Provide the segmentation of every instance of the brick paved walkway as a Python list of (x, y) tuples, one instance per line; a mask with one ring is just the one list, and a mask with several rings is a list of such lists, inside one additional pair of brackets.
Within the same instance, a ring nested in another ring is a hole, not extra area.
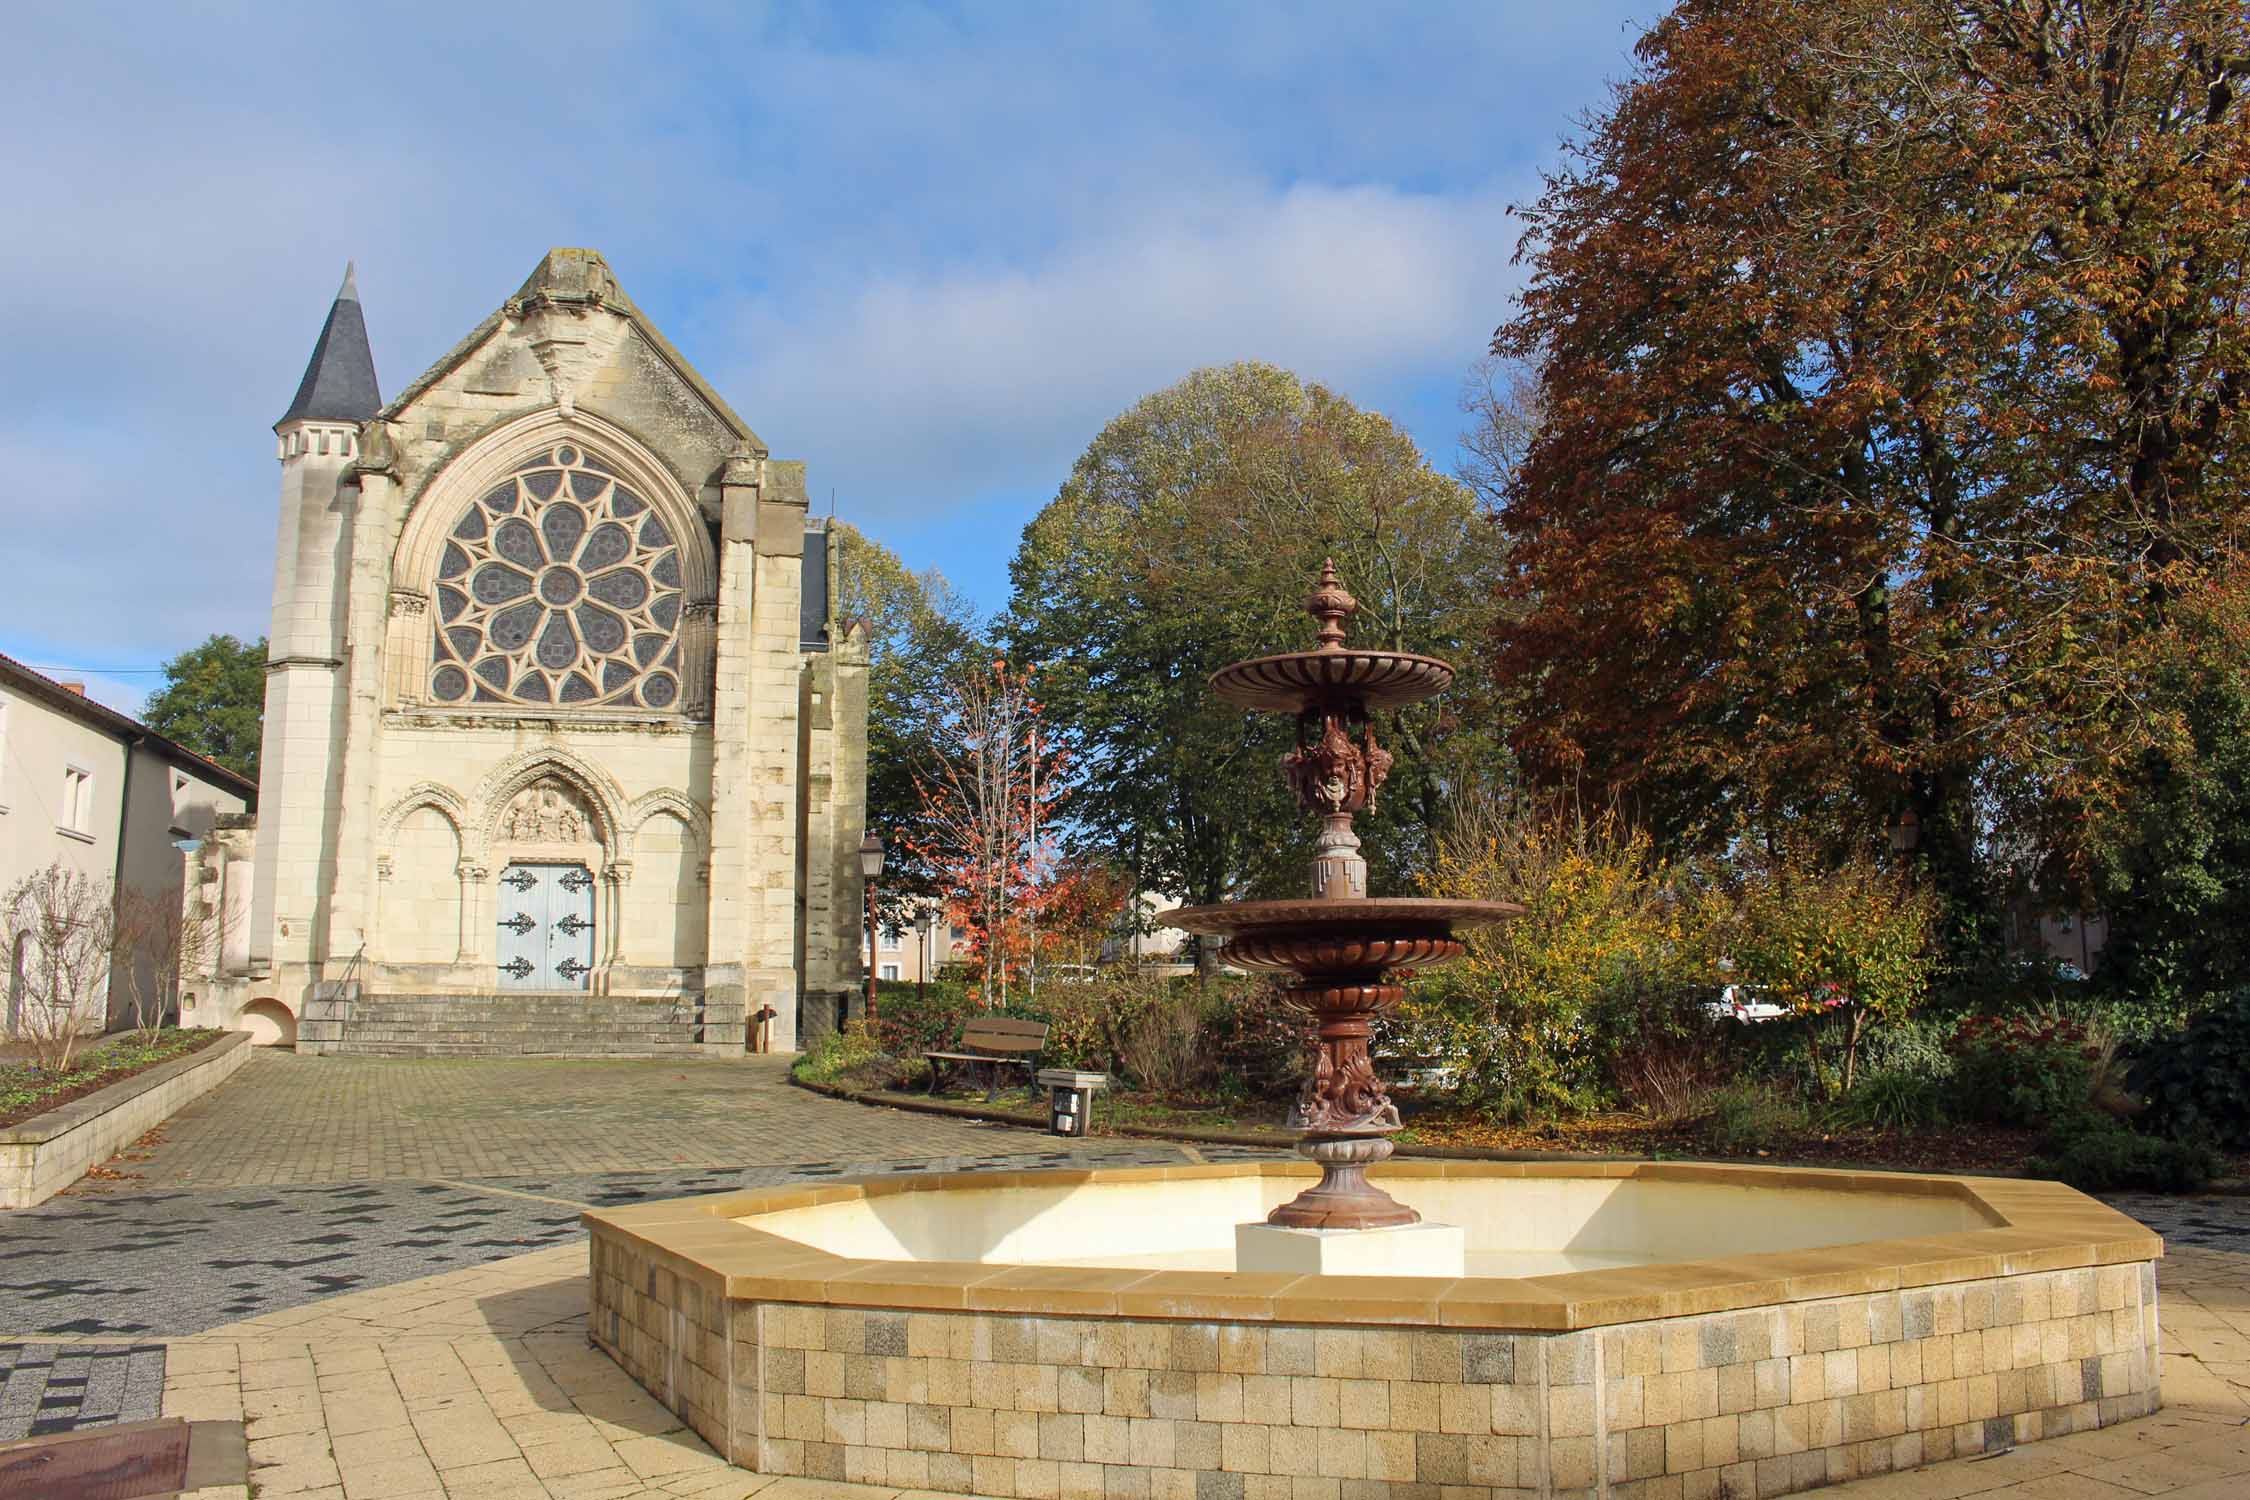
[(687, 1167), (982, 1155), (1051, 1141), (1033, 1132), (859, 1106), (790, 1087), (785, 1056), (687, 1061), (327, 1058), (260, 1050), (235, 1078), (173, 1118), (152, 1151), (117, 1165), (148, 1188), (231, 1186), (663, 1171)]

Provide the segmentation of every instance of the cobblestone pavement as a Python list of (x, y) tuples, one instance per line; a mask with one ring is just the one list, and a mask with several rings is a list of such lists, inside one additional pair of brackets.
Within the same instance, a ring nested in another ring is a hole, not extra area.
[(2169, 1249), (2195, 1247), (2250, 1254), (2250, 1195), (2211, 1195), (2187, 1197), (2155, 1194), (2103, 1194), (2103, 1200), (2164, 1236)]
[(160, 1344), (117, 1346), (33, 1344), (0, 1344), (0, 1442), (46, 1435), (73, 1429), (155, 1419), (160, 1415), (165, 1379), (165, 1347)]
[(919, 1171), (1018, 1170), (1088, 1163), (1151, 1165), (1185, 1161), (1178, 1148), (1154, 1143), (1092, 1142), (1074, 1149), (1032, 1149), (903, 1161), (818, 1162), (611, 1176), (512, 1178), (451, 1182), (412, 1181), (62, 1197), (10, 1216), (0, 1248), (0, 1333), (88, 1337), (185, 1335), (347, 1292), (375, 1288), (581, 1240), (581, 1209), (806, 1180)]
[(540, 1173), (572, 1175), (829, 1160), (917, 1159), (990, 1152), (997, 1140), (1038, 1141), (1037, 1133), (835, 1101), (788, 1085), (786, 1056), (652, 1061), (638, 1060), (331, 1058), (260, 1049), (234, 1078), (170, 1120), (152, 1146), (119, 1166), (151, 1188), (490, 1178)]
[(58, 1335), (81, 1338), (181, 1336), (303, 1304), (578, 1241), (582, 1208), (811, 1179), (917, 1171), (1179, 1162), (1189, 1157), (1174, 1145), (1108, 1140), (1065, 1142), (1033, 1131), (865, 1107), (789, 1087), (781, 1058), (694, 1062), (330, 1059), (261, 1052), (231, 1081), (181, 1113), (155, 1138), (112, 1162), (102, 1175), (41, 1206), (8, 1215), (0, 1242), (0, 1336)]

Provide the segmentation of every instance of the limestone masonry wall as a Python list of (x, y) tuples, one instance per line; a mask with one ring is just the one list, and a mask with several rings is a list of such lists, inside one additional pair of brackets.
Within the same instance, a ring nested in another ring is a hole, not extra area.
[(728, 1303), (719, 1279), (667, 1254), (598, 1235), (593, 1242), (590, 1324), (595, 1341), (734, 1463), (764, 1472), (1033, 1500), (1469, 1500), (1609, 1495), (1618, 1500), (1756, 1499), (2115, 1423), (2155, 1408), (2158, 1337), (2152, 1261), (1978, 1280), (1559, 1334), (1274, 1325)]

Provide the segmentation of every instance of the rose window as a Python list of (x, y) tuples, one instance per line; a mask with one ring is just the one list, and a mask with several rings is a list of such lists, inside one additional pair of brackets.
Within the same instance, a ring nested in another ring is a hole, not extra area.
[(676, 541), (651, 507), (598, 461), (567, 443), (536, 457), (469, 507), (451, 533), (439, 563), (431, 695), (437, 702), (598, 705), (672, 709), (680, 697), (677, 633), (682, 605), (680, 557)]

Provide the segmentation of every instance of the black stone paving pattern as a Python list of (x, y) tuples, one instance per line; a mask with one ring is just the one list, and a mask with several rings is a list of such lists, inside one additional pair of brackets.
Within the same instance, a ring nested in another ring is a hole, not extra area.
[(0, 1345), (0, 1442), (44, 1436), (80, 1428), (153, 1420), (161, 1415), (165, 1362), (164, 1345), (103, 1345), (19, 1343)]
[(1159, 1143), (1096, 1142), (1070, 1148), (912, 1161), (823, 1161), (734, 1169), (497, 1178), (459, 1184), (415, 1181), (65, 1195), (0, 1219), (0, 1335), (183, 1336), (332, 1296), (487, 1263), (579, 1239), (581, 1209), (795, 1182), (914, 1172), (1019, 1170), (1089, 1164), (1164, 1165), (1186, 1160), (1179, 1148)]

